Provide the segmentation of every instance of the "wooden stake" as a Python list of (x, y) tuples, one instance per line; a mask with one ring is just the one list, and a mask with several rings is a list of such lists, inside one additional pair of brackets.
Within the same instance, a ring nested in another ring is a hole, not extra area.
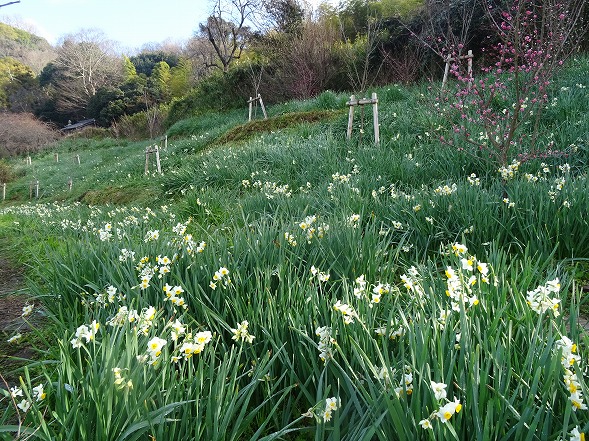
[(168, 145), (168, 138), (166, 134), (164, 142), (164, 148), (167, 149)]
[(351, 138), (353, 125), (354, 113), (354, 107), (357, 103), (357, 102), (354, 95), (353, 94), (350, 98), (350, 102), (347, 104), (350, 106), (349, 113), (347, 132), (347, 139), (350, 140)]
[(148, 175), (149, 159), (149, 147), (147, 147), (145, 151), (145, 165), (144, 174)]
[(249, 111), (248, 121), (251, 122), (253, 114), (253, 103), (257, 101), (259, 101), (264, 117), (264, 119), (267, 119), (267, 113), (262, 99), (260, 94), (258, 94), (258, 96), (254, 98), (250, 97), (248, 101), (248, 105)]
[(32, 165), (32, 161), (30, 156), (28, 156), (26, 160), (26, 164), (28, 165)]
[(3, 202), (6, 198), (6, 183), (3, 183)]
[(375, 145), (379, 145), (380, 140), (379, 131), (379, 125), (378, 104), (378, 100), (377, 95), (376, 93), (372, 93), (373, 111), (373, 121), (374, 127)]
[(78, 165), (80, 165), (80, 157), (78, 153), (75, 157), (75, 159)]
[(59, 162), (59, 155), (60, 154), (56, 153), (54, 155), (55, 162)]
[(37, 180), (35, 186), (35, 193), (37, 200), (39, 197), (39, 180)]
[(263, 114), (264, 115), (264, 119), (267, 119), (267, 115), (265, 107), (261, 97), (262, 96), (258, 94), (258, 97), (257, 97), (260, 103)]
[(162, 174), (160, 159), (159, 148), (157, 145), (155, 148), (156, 160), (156, 162), (157, 170), (159, 174)]
[(73, 183), (71, 176), (68, 180), (68, 185), (70, 193), (72, 191)]

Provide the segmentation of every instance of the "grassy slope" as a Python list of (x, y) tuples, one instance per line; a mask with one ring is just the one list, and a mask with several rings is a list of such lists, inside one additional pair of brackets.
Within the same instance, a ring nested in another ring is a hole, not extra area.
[[(334, 287), (363, 273), (372, 280), (396, 281), (405, 267), (419, 263), (428, 265), (432, 277), (444, 273), (439, 262), (428, 262), (426, 257), (438, 253), (440, 244), (467, 239), (470, 251), (479, 255), (494, 254), (490, 240), (511, 251), (527, 248), (524, 257), (515, 252), (498, 263), (511, 289), (491, 292), (495, 297), (537, 286), (555, 273), (554, 264), (564, 256), (589, 257), (589, 235), (586, 220), (588, 197), (586, 176), (589, 112), (586, 88), (587, 59), (565, 73), (554, 91), (558, 103), (548, 109), (544, 131), (561, 145), (576, 144), (579, 152), (568, 158), (547, 158), (552, 175), (564, 162), (570, 163), (578, 188), (566, 188), (556, 205), (547, 197), (553, 183), (552, 176), (534, 187), (522, 179), (506, 184), (499, 181), (496, 168), (441, 146), (438, 140), (444, 120), (432, 112), (428, 86), (406, 89), (394, 86), (379, 89), (382, 144), (377, 147), (371, 142), (370, 111), (361, 137), (358, 119), (352, 142), (346, 142), (345, 95), (324, 94), (312, 101), (290, 103), (270, 109), (271, 116), (311, 111), (345, 109), (330, 119), (283, 128), (262, 126), (251, 136), (258, 123), (235, 129), (244, 122), (246, 111), (211, 115), (181, 122), (170, 129), (168, 148), (162, 151), (163, 176), (143, 176), (144, 150), (151, 142), (133, 143), (115, 140), (62, 142), (52, 150), (34, 157), (32, 166), (14, 162), (19, 179), (9, 187), (10, 204), (28, 200), (29, 182), (39, 179), (42, 201), (79, 200), (90, 203), (137, 203), (149, 206), (170, 205), (180, 221), (192, 217), (195, 234), (211, 239), (203, 259), (189, 271), (179, 265), (174, 280), (182, 280), (193, 295), (191, 309), (202, 307), (195, 315), (222, 336), (228, 327), (247, 316), (253, 324), (276, 330), (274, 352), (291, 337), (293, 349), (302, 343), (293, 331), (312, 326), (293, 314), (291, 328), (283, 326), (285, 311), (269, 307), (265, 290), (294, 303), (290, 309), (304, 312), (304, 320), (314, 315), (318, 324), (328, 323), (331, 306), (323, 298), (315, 309), (304, 299), (310, 264), (331, 272)], [(91, 242), (71, 242), (73, 260), (71, 277), (77, 284), (54, 281), (60, 293), (88, 282), (87, 275), (96, 276), (102, 267), (117, 262), (115, 245), (89, 253)], [(233, 304), (214, 305), (228, 314), (219, 319), (207, 317), (205, 287), (219, 264), (226, 264), (236, 276), (238, 291)], [(330, 235), (315, 247), (307, 244), (298, 222), (312, 214), (331, 225)], [(286, 420), (307, 410), (311, 402), (322, 397), (321, 387), (302, 382), (301, 387), (310, 395), (294, 405)], [(488, 429), (500, 433), (510, 417), (502, 402), (496, 399), (496, 418)], [(22, 249), (41, 256), (44, 245), (40, 237), (27, 237)], [(238, 143), (215, 144), (222, 136), (238, 129), (249, 136)], [(519, 335), (512, 363), (520, 363), (519, 351), (534, 348), (533, 342)], [(292, 252), (281, 238), (286, 230), (298, 235), (299, 246)], [(447, 198), (434, 194), (437, 186), (458, 184), (458, 190)], [(392, 415), (375, 391), (374, 415)], [(297, 363), (317, 361), (315, 344), (310, 344), (307, 356), (296, 357)], [(360, 214), (362, 228), (352, 229), (346, 220), (354, 213)], [(521, 171), (535, 174), (542, 169), (540, 161), (528, 163)], [(506, 365), (499, 356), (496, 365), (473, 373), (473, 378)], [(55, 228), (49, 244), (47, 248), (60, 248), (59, 229)], [(512, 212), (501, 202), (505, 191), (517, 205)], [(482, 186), (471, 188), (466, 177), (476, 172)], [(485, 351), (497, 354), (495, 342), (484, 338)], [(113, 276), (103, 273), (103, 278), (90, 281), (101, 288)], [(455, 346), (452, 332), (442, 333), (443, 343)], [(519, 430), (526, 431), (533, 417), (524, 415)], [(503, 308), (487, 315), (502, 323)], [(320, 378), (321, 366), (313, 368), (307, 378)], [(566, 211), (561, 203), (571, 194), (572, 210)], [(417, 397), (412, 400), (416, 416), (423, 412)], [(341, 412), (343, 420), (353, 414), (351, 404)], [(442, 284), (431, 282), (431, 292), (443, 292)], [(352, 373), (369, 360), (355, 359)], [(479, 366), (465, 361), (460, 373)], [(329, 296), (340, 295), (345, 289), (330, 288)], [(63, 269), (58, 261), (54, 262), (56, 279)], [(140, 234), (135, 246), (148, 248)], [(367, 338), (358, 344), (367, 349), (373, 340)], [(364, 382), (373, 377), (370, 369), (364, 370)], [(74, 182), (72, 193), (66, 189), (69, 176)], [(476, 393), (489, 394), (482, 382)], [(522, 314), (529, 313), (523, 300), (519, 306)], [(431, 310), (423, 322), (424, 326), (437, 311)], [(495, 358), (481, 357), (489, 367)], [(155, 218), (153, 228), (166, 228)], [(557, 260), (548, 258), (558, 246)], [(82, 162), (79, 166), (72, 159), (79, 154)], [(64, 336), (74, 331), (64, 324)], [(500, 297), (501, 308), (509, 302)], [(104, 368), (97, 357), (96, 368)], [(399, 221), (404, 229), (393, 227)], [(487, 327), (480, 334), (487, 337)]]

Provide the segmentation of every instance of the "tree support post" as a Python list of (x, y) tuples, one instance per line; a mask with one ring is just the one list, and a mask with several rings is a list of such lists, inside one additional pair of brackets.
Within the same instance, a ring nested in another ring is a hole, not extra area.
[(260, 94), (259, 94), (254, 98), (250, 97), (248, 101), (249, 109), (249, 114), (248, 121), (250, 122), (252, 121), (253, 111), (253, 103), (257, 101), (259, 101), (264, 117), (264, 119), (267, 119), (267, 113), (262, 99)]
[(372, 105), (373, 109), (373, 119), (375, 142), (376, 145), (379, 145), (380, 141), (379, 125), (378, 104), (378, 99), (376, 93), (372, 93), (371, 99), (364, 98), (357, 100), (353, 94), (350, 98), (350, 100), (346, 103), (349, 107), (349, 114), (347, 130), (347, 140), (350, 140), (352, 135), (354, 115), (354, 107), (359, 106)]
[[(148, 175), (149, 169), (149, 155), (151, 154), (155, 154), (156, 160), (156, 165), (157, 171), (159, 174), (163, 174), (162, 173), (159, 150), (159, 147), (156, 143), (156, 145), (152, 147), (152, 146), (147, 147), (145, 151), (145, 169), (144, 173)], [(166, 140), (167, 142), (167, 137)]]
[(445, 63), (445, 68), (442, 85), (442, 91), (444, 90), (447, 83), (448, 78), (449, 74), (450, 63), (458, 60), (462, 60), (467, 59), (467, 67), (468, 83), (467, 87), (470, 92), (472, 86), (473, 76), (472, 70), (473, 66), (473, 60), (474, 56), (473, 55), (472, 50), (468, 50), (467, 55), (461, 56), (457, 58), (450, 57), (446, 58)]

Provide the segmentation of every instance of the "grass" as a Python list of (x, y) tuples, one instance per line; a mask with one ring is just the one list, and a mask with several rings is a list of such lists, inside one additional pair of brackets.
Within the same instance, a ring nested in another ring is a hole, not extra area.
[[(579, 285), (584, 283), (589, 249), (586, 107), (586, 59), (574, 61), (553, 89), (558, 98), (543, 126), (546, 137), (570, 148), (571, 155), (526, 161), (509, 179), (501, 177), (497, 166), (484, 158), (465, 155), (438, 142), (449, 126), (435, 110), (431, 85), (377, 88), (381, 115), (381, 145), (372, 144), (370, 127), (357, 120), (353, 140), (345, 141), (346, 124), (345, 95), (326, 92), (315, 99), (269, 108), (270, 119), (241, 126), (245, 113), (213, 114), (182, 121), (170, 128), (167, 148), (162, 149), (163, 176), (143, 173), (145, 143), (98, 140), (88, 149), (75, 141), (56, 147), (61, 156), (80, 153), (82, 164), (53, 162), (53, 152), (33, 158), (34, 167), (10, 163), (20, 178), (0, 214), (0, 233), (11, 236), (31, 265), (39, 270), (29, 285), (55, 325), (47, 339), (51, 350), (37, 370), (22, 369), (21, 398), (32, 406), (21, 413), (3, 390), (0, 431), (48, 439), (205, 439), (222, 440), (569, 439), (574, 429), (588, 432), (586, 360), (588, 336), (576, 323), (587, 297)], [(45, 183), (42, 201), (24, 204), (32, 174)], [(58, 187), (75, 169), (78, 174), (71, 195)], [(306, 115), (321, 116), (320, 122), (297, 124)], [(39, 383), (47, 394), (40, 400)]]

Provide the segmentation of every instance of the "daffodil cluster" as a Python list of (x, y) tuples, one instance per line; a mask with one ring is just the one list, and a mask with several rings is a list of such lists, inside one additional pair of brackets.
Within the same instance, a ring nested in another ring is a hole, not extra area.
[(344, 323), (347, 325), (348, 324), (354, 323), (354, 318), (357, 318), (357, 314), (353, 307), (348, 304), (344, 304), (339, 300), (337, 300), (333, 307), (335, 311), (340, 312), (343, 316)]
[(187, 309), (187, 305), (184, 297), (180, 296), (186, 291), (180, 286), (175, 286), (173, 287), (166, 283), (163, 288), (165, 295), (165, 301), (169, 301), (175, 306), (182, 307), (183, 309)]
[(456, 397), (451, 401), (447, 399), (447, 390), (446, 392), (447, 385), (443, 383), (438, 383), (431, 380), (430, 385), (435, 398), (439, 403), (440, 407), (427, 418), (420, 421), (419, 424), (423, 429), (433, 429), (433, 421), (437, 419), (446, 424), (452, 417), (452, 416), (461, 411), (462, 405)]
[(83, 339), (87, 343), (94, 341), (97, 333), (101, 325), (95, 320), (88, 326), (84, 325), (79, 326), (76, 331), (75, 336), (70, 342), (73, 348), (80, 348), (83, 344)]
[(161, 354), (163, 349), (167, 343), (166, 340), (159, 337), (153, 337), (147, 344), (147, 354), (150, 359), (149, 361), (151, 365), (155, 365), (159, 362)]
[(255, 337), (249, 333), (248, 328), (249, 324), (247, 320), (245, 320), (238, 324), (236, 328), (232, 328), (231, 331), (233, 333), (232, 340), (237, 341), (245, 341), (251, 344)]
[(352, 214), (352, 215), (348, 217), (347, 222), (348, 226), (349, 226), (354, 229), (358, 228), (361, 219), (359, 214)]
[[(386, 283), (378, 282), (374, 285), (369, 285), (365, 278), (365, 275), (361, 275), (355, 279), (355, 283), (354, 285), (353, 292), (356, 298), (361, 299), (365, 299), (369, 300), (369, 307), (373, 308), (372, 307), (376, 304), (380, 303), (383, 295), (390, 293), (392, 288), (390, 284)], [(369, 293), (370, 286), (372, 288)]]
[(22, 388), (15, 386), (10, 389), (10, 396), (15, 400), (20, 397), (23, 397), (21, 401), (17, 405), (18, 409), (26, 413), (31, 407), (33, 402), (39, 402), (44, 401), (47, 395), (45, 391), (42, 383), (40, 383), (31, 389), (31, 393), (30, 396), (27, 392), (27, 397), (24, 397), (23, 390)]
[(329, 281), (330, 277), (330, 274), (328, 273), (323, 272), (318, 269), (313, 265), (310, 270), (311, 274), (311, 280), (316, 278), (319, 282), (325, 282)]
[(589, 409), (584, 401), (583, 390), (576, 374), (574, 371), (575, 367), (580, 363), (581, 358), (577, 353), (577, 345), (571, 341), (568, 337), (564, 336), (561, 339), (555, 342), (555, 349), (561, 353), (561, 362), (564, 369), (563, 381), (566, 388), (570, 395), (568, 400), (572, 403), (572, 411), (583, 410)]
[(319, 356), (322, 361), (326, 362), (333, 357), (332, 344), (336, 344), (336, 339), (332, 338), (331, 331), (332, 333), (331, 327), (325, 326), (316, 329), (315, 333), (319, 338), (318, 348), (319, 352)]
[(459, 258), (460, 265), (456, 270), (449, 265), (446, 269), (445, 274), (447, 278), (447, 287), (446, 294), (451, 300), (452, 310), (459, 311), (463, 308), (475, 306), (479, 304), (479, 300), (473, 289), (474, 286), (481, 283), (489, 284), (489, 267), (487, 263), (479, 261), (475, 256), (468, 255), (466, 246), (455, 242), (452, 246), (452, 250), (455, 256)]
[(520, 162), (514, 159), (510, 165), (500, 167), (498, 170), (502, 179), (506, 180), (514, 178), (521, 164)]
[(424, 294), (424, 291), (421, 285), (421, 280), (417, 267), (413, 266), (408, 269), (406, 273), (400, 276), (401, 281), (403, 282), (403, 286), (409, 291), (419, 295), (420, 296)]
[(184, 252), (190, 257), (194, 257), (195, 254), (199, 254), (205, 251), (206, 246), (206, 242), (202, 241), (199, 244), (195, 241), (192, 235), (186, 232), (188, 224), (190, 223), (190, 219), (186, 224), (179, 223), (171, 229), (176, 235), (176, 237), (172, 238), (170, 244), (180, 250)]
[(133, 388), (133, 384), (131, 379), (126, 379), (123, 375), (123, 369), (122, 369), (118, 367), (114, 367), (116, 368), (112, 368), (112, 371), (115, 379), (114, 381), (114, 385), (119, 389), (125, 389), (123, 388), (131, 389)]
[[(179, 349), (180, 354), (187, 360), (191, 358), (194, 354), (200, 354), (204, 349), (206, 344), (210, 342), (212, 338), (212, 333), (209, 331), (203, 331), (195, 334), (188, 333), (184, 339)], [(179, 362), (180, 356), (178, 355), (172, 355), (172, 362)], [(178, 331), (177, 326), (174, 330)], [(174, 338), (174, 331), (173, 336)]]
[(112, 237), (112, 224), (110, 223), (106, 223), (101, 229), (97, 230), (99, 237), (100, 240), (104, 242), (105, 241), (109, 241)]
[(148, 242), (157, 241), (159, 238), (159, 230), (151, 230), (147, 232), (144, 238), (144, 242)]
[(332, 398), (327, 398), (326, 401), (325, 409), (323, 413), (323, 422), (327, 422), (331, 420), (333, 415), (334, 410), (335, 412), (340, 406), (341, 408), (341, 403), (340, 399), (335, 397), (330, 397)]
[(215, 272), (209, 285), (211, 289), (215, 290), (220, 283), (223, 288), (226, 288), (233, 282), (229, 276), (229, 271), (226, 267), (222, 267)]
[(455, 183), (450, 186), (446, 185), (437, 187), (433, 192), (437, 195), (447, 196), (452, 194), (456, 192), (458, 187)]
[(548, 282), (527, 293), (527, 302), (531, 309), (540, 315), (548, 311), (552, 311), (555, 317), (559, 316), (559, 310), (560, 298), (550, 295), (559, 293), (560, 287), (559, 279), (557, 278)]

